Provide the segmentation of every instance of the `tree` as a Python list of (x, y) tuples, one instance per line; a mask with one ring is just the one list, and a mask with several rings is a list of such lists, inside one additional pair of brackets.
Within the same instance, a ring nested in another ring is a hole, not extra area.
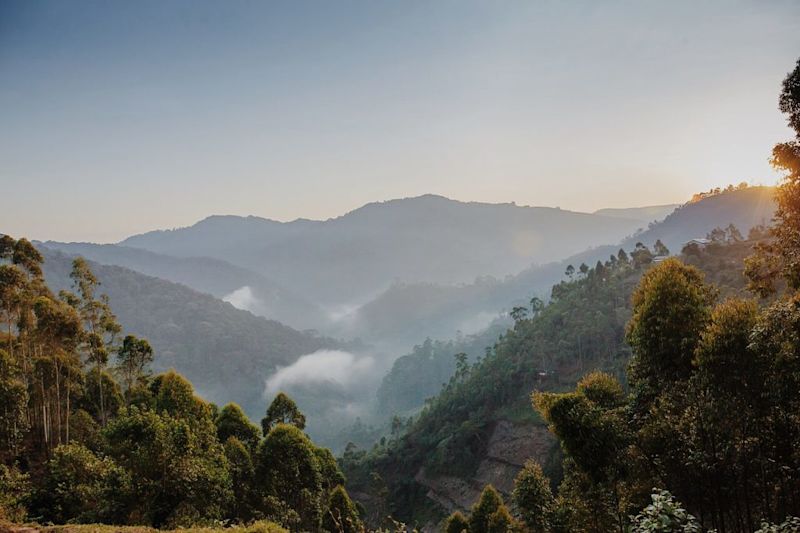
[(469, 523), (467, 518), (459, 511), (456, 511), (447, 518), (443, 529), (443, 533), (469, 533)]
[[(99, 281), (91, 270), (86, 259), (79, 257), (73, 261), (73, 267), (70, 276), (78, 296), (77, 300), (65, 295), (66, 300), (75, 304), (86, 326), (83, 340), (84, 348), (88, 362), (94, 365), (96, 372), (95, 376), (100, 380), (109, 358), (109, 352), (114, 346), (116, 336), (121, 332), (121, 328), (111, 310), (107, 296), (103, 295), (96, 297), (96, 291), (99, 285)], [(98, 381), (101, 426), (105, 425), (107, 418), (105, 406), (105, 392), (102, 385), (102, 381)]]
[(748, 263), (746, 273), (753, 282), (752, 288), (763, 297), (775, 292), (774, 285), (778, 275), (782, 275), (792, 290), (800, 289), (800, 59), (794, 69), (784, 80), (779, 100), (779, 109), (786, 115), (789, 125), (795, 132), (795, 140), (777, 144), (773, 149), (771, 161), (772, 166), (783, 173), (782, 180), (777, 190), (776, 197), (777, 206), (772, 231), (775, 237), (775, 243), (762, 243), (758, 246), (756, 254)]
[(511, 318), (516, 322), (526, 319), (528, 314), (528, 309), (523, 306), (515, 306), (510, 313)]
[(654, 245), (654, 251), (656, 256), (668, 256), (670, 253), (669, 249), (666, 247), (660, 239), (657, 239)]
[(323, 516), (322, 525), (323, 530), (333, 533), (358, 533), (363, 531), (363, 526), (357, 511), (356, 507), (342, 485), (338, 485), (333, 489), (329, 495), (326, 510)]
[(512, 500), (523, 522), (532, 533), (544, 533), (550, 530), (550, 515), (553, 511), (554, 501), (549, 479), (545, 476), (539, 464), (529, 459), (515, 478)]
[(102, 422), (101, 399), (101, 391), (103, 391), (103, 400), (105, 411), (107, 417), (113, 417), (117, 412), (125, 403), (122, 393), (118, 384), (109, 372), (103, 371), (101, 376), (98, 377), (98, 369), (93, 366), (85, 375), (84, 393), (77, 406), (89, 413), (97, 422)]
[(224, 442), (224, 451), (227, 462), (232, 484), (233, 498), (231, 498), (231, 508), (228, 516), (233, 519), (247, 521), (256, 516), (258, 506), (255, 488), (255, 471), (252, 456), (247, 447), (236, 436), (230, 436)]
[(22, 523), (26, 521), (28, 512), (27, 505), (31, 500), (32, 486), (29, 475), (22, 472), (16, 467), (9, 467), (4, 464), (0, 463), (0, 519), (18, 523)]
[(506, 506), (502, 505), (489, 517), (487, 533), (511, 533), (519, 530), (518, 524), (517, 524)]
[(531, 311), (532, 316), (538, 316), (544, 308), (544, 303), (541, 299), (537, 297), (533, 297), (530, 301)]
[(469, 533), (488, 533), (496, 530), (500, 516), (495, 518), (496, 513), (505, 508), (502, 498), (495, 488), (491, 485), (486, 485), (481, 494), (478, 501), (473, 505), (469, 520)]
[(6, 336), (9, 353), (13, 356), (14, 352), (13, 331), (20, 317), (20, 313), (23, 296), (27, 283), (26, 277), (22, 270), (16, 265), (10, 264), (0, 264), (0, 307), (3, 313), (0, 317), (6, 325)]
[(663, 490), (652, 492), (652, 503), (633, 518), (631, 533), (701, 533), (702, 529), (696, 519), (681, 506), (668, 491)]
[(18, 453), (18, 447), (28, 428), (28, 420), (26, 414), (28, 399), (28, 391), (22, 375), (8, 353), (0, 348), (0, 465), (16, 457)]
[(177, 417), (164, 410), (158, 412), (133, 406), (122, 410), (103, 430), (108, 455), (129, 473), (132, 481), (131, 511), (148, 525), (187, 526), (200, 521), (221, 519), (228, 508), (232, 496), (230, 476), (223, 446), (217, 441), (214, 427), (209, 414), (192, 418)]
[(281, 392), (276, 395), (266, 412), (266, 415), (261, 422), (263, 434), (267, 435), (273, 427), (280, 423), (289, 424), (293, 425), (302, 431), (305, 427), (305, 417), (296, 404), (289, 396)]
[(633, 441), (634, 435), (630, 429), (621, 386), (612, 376), (598, 372), (585, 376), (579, 383), (574, 393), (533, 393), (534, 406), (548, 423), (551, 431), (556, 435), (567, 458), (565, 462), (565, 478), (560, 491), (560, 498), (570, 498), (587, 509), (577, 509), (573, 514), (587, 516), (574, 521), (575, 528), (599, 531), (615, 529), (623, 531), (636, 494), (627, 487), (634, 462)]
[(702, 273), (694, 267), (685, 265), (677, 259), (669, 258), (644, 274), (633, 296), (633, 315), (627, 329), (627, 339), (633, 349), (633, 356), (630, 363), (629, 378), (635, 396), (643, 409), (661, 391), (669, 388), (672, 383), (688, 379), (691, 372), (694, 353), (702, 331), (709, 318), (711, 304), (715, 295), (714, 289), (704, 283)]
[(315, 446), (314, 451), (317, 460), (318, 468), (321, 476), (322, 484), (324, 490), (330, 490), (339, 485), (344, 485), (345, 478), (333, 454), (330, 449), (321, 447)]
[(153, 360), (153, 349), (147, 340), (138, 338), (132, 335), (127, 335), (123, 340), (122, 344), (117, 351), (117, 369), (122, 377), (126, 399), (129, 401), (132, 392), (135, 387), (141, 387), (145, 386), (148, 376), (148, 368)]
[(641, 242), (637, 242), (634, 249), (631, 253), (633, 263), (636, 268), (641, 268), (653, 262), (653, 255), (649, 248), (642, 243)]
[(740, 242), (743, 240), (743, 236), (737, 227), (732, 223), (727, 226), (726, 231), (726, 241), (733, 243)]
[(570, 264), (570, 265), (567, 266), (565, 271), (565, 275), (571, 279), (573, 278), (575, 271), (575, 270), (574, 266)]
[(153, 406), (158, 413), (164, 411), (172, 416), (193, 421), (208, 421), (214, 427), (211, 418), (211, 406), (203, 400), (195, 395), (192, 384), (184, 377), (173, 370), (155, 377), (150, 384), (150, 389), (153, 399)]
[(43, 505), (41, 510), (46, 518), (56, 523), (66, 523), (72, 521), (89, 523), (94, 522), (118, 523), (127, 494), (130, 490), (131, 479), (113, 460), (107, 457), (101, 459), (84, 446), (76, 444), (58, 446), (54, 451), (53, 456), (47, 464), (44, 484), (45, 488)]
[(230, 437), (234, 437), (242, 443), (252, 452), (255, 450), (261, 437), (260, 429), (251, 422), (239, 406), (234, 403), (228, 403), (220, 412), (215, 421), (217, 432), (217, 436), (220, 442), (226, 442)]
[(320, 498), (322, 490), (322, 477), (313, 445), (305, 434), (296, 426), (284, 423), (277, 423), (269, 432), (259, 446), (257, 456), (256, 472), (262, 494), (285, 504), (299, 515), (302, 527), (313, 530), (318, 527), (322, 512)]

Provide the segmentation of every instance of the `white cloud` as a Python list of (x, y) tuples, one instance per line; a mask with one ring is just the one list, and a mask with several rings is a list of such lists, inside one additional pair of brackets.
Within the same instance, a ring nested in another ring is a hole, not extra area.
[(498, 316), (498, 312), (488, 312), (482, 311), (471, 317), (463, 320), (458, 326), (458, 330), (465, 334), (465, 335), (476, 334), (487, 328)]
[(222, 300), (227, 302), (239, 309), (248, 311), (256, 315), (266, 316), (266, 309), (264, 303), (258, 298), (254, 294), (252, 290), (249, 286), (243, 286), (228, 294), (223, 296)]
[(369, 356), (358, 357), (352, 353), (336, 350), (320, 350), (313, 353), (301, 356), (296, 362), (289, 366), (280, 368), (266, 380), (265, 395), (269, 397), (273, 396), (278, 392), (299, 385), (334, 383), (345, 387), (358, 384), (372, 373), (375, 362), (373, 358)]

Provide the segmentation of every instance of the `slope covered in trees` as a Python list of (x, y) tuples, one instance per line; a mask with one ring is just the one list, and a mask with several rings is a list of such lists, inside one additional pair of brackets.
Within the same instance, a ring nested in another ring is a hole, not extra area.
[(110, 244), (48, 242), (34, 244), (72, 256), (80, 256), (99, 264), (119, 266), (147, 275), (182, 284), (198, 291), (210, 294), (221, 299), (241, 290), (247, 291), (241, 303), (234, 301), (240, 307), (262, 316), (299, 328), (316, 328), (323, 322), (322, 312), (317, 305), (281, 287), (261, 275), (223, 260), (205, 257), (178, 257), (150, 252), (146, 250)]
[[(379, 295), (352, 314), (350, 328), (353, 334), (367, 338), (374, 332), (380, 332), (384, 338), (418, 341), (425, 337), (450, 338), (459, 330), (474, 334), (502, 311), (509, 312), (514, 306), (525, 305), (533, 295), (545, 300), (551, 286), (563, 277), (565, 269), (570, 264), (577, 268), (581, 264), (594, 265), (598, 260), (604, 261), (621, 247), (630, 251), (639, 241), (652, 248), (659, 239), (674, 253), (680, 252), (684, 243), (695, 238), (704, 238), (716, 228), (734, 224), (745, 237), (752, 227), (769, 223), (775, 210), (774, 187), (751, 187), (740, 189), (734, 187), (715, 192), (678, 208), (663, 221), (652, 224), (642, 232), (621, 240), (595, 241), (587, 248), (562, 260), (543, 263), (540, 257), (515, 275), (500, 279), (485, 276), (464, 285), (399, 283)], [(412, 339), (411, 332), (416, 332), (416, 339)]]
[[(550, 306), (514, 309), (516, 323), (481, 362), (461, 368), (402, 434), (365, 452), (350, 448), (343, 458), (346, 470), (357, 485), (384, 495), (384, 504), (402, 517), (425, 520), (437, 516), (419, 483), (433, 472), (464, 476), (472, 472), (485, 450), (489, 429), (504, 406), (526, 401), (531, 390), (533, 407), (557, 440), (561, 458), (556, 465), (525, 465), (512, 490), (513, 514), (506, 509), (499, 494), (488, 486), (467, 516), (456, 512), (444, 523), (444, 530), (476, 532), (525, 529), (535, 531), (796, 531), (800, 512), (797, 445), (800, 440), (800, 425), (797, 420), (800, 379), (798, 324), (800, 203), (800, 62), (785, 82), (780, 105), (798, 134), (795, 140), (775, 146), (772, 163), (786, 174), (777, 194), (776, 225), (769, 233), (756, 229), (748, 242), (734, 226), (711, 232), (712, 242), (706, 248), (687, 246), (682, 257), (656, 261), (651, 251), (639, 244), (628, 254), (621, 252), (594, 267), (567, 268), (569, 280), (554, 286)], [(727, 284), (720, 288), (708, 282), (702, 270), (710, 271), (710, 279)]]
[[(563, 281), (553, 287), (551, 303), (543, 307), (537, 301), (525, 308), (515, 308), (516, 322), (483, 357), (472, 365), (462, 363), (438, 395), (429, 402), (403, 433), (366, 452), (352, 449), (345, 456), (345, 469), (358, 491), (369, 491), (374, 484), (370, 473), (374, 471), (382, 478), (388, 491), (387, 505), (403, 520), (431, 519), (438, 505), (424, 496), (430, 488), (414, 479), (423, 470), (427, 478), (454, 476), (469, 480), (487, 454), (487, 446), (498, 423), (505, 420), (541, 426), (543, 422), (530, 407), (529, 394), (532, 390), (562, 390), (572, 387), (587, 372), (601, 370), (626, 384), (625, 369), (631, 353), (625, 338), (625, 326), (631, 316), (631, 296), (642, 274), (653, 267), (653, 254), (644, 246), (626, 252), (621, 250), (607, 261)], [(684, 260), (712, 273), (709, 277), (725, 284), (721, 294), (726, 297), (745, 294), (747, 281), (742, 272), (744, 260), (764, 238), (756, 232), (756, 240), (721, 242), (683, 256)], [(390, 381), (403, 376), (411, 384), (415, 379), (428, 381), (428, 375), (445, 361), (454, 361), (446, 349), (432, 363), (419, 356), (413, 360), (419, 364), (392, 371), (385, 380)], [(547, 474), (558, 480), (561, 475), (560, 460), (552, 455), (557, 450), (545, 450), (538, 459), (545, 464)]]
[(303, 431), (305, 419), (292, 400), (281, 393), (266, 410), (261, 428), (251, 423), (238, 405), (230, 403), (221, 409), (196, 395), (190, 382), (172, 370), (154, 377), (149, 368), (155, 356), (150, 343), (124, 331), (88, 262), (81, 258), (73, 260), (69, 276), (72, 286), (55, 294), (45, 284), (42, 268), (43, 256), (25, 239), (0, 238), (0, 308), (3, 333), (0, 350), (0, 520), (24, 521), (28, 517), (61, 524), (74, 522), (167, 527), (185, 527), (229, 521), (243, 523), (268, 520), (252, 526), (253, 531), (321, 531), (325, 524), (345, 521), (356, 530), (361, 522), (342, 486), (345, 480), (331, 452), (315, 445)]
[[(334, 340), (294, 330), (277, 322), (258, 317), (211, 296), (190, 289), (185, 286), (141, 274), (125, 268), (90, 263), (116, 314), (130, 332), (149, 339), (155, 350), (154, 370), (161, 371), (174, 368), (189, 378), (204, 397), (217, 401), (234, 400), (250, 414), (258, 412), (263, 401), (264, 381), (277, 367), (289, 365), (300, 356), (324, 348), (341, 348), (342, 344)], [(42, 268), (48, 285), (56, 291), (70, 288), (72, 258), (60, 252), (42, 248), (45, 260)]]

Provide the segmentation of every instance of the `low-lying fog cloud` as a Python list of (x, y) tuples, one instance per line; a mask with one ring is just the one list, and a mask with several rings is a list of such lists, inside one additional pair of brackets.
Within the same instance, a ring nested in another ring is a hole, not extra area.
[(248, 311), (256, 315), (262, 316), (266, 316), (266, 306), (263, 301), (256, 297), (252, 290), (249, 286), (243, 286), (222, 297), (222, 300), (227, 302), (239, 309)]
[(282, 390), (290, 390), (299, 386), (315, 384), (334, 384), (346, 387), (357, 384), (362, 380), (372, 374), (375, 361), (371, 356), (357, 356), (349, 352), (334, 350), (320, 350), (313, 353), (301, 356), (295, 363), (286, 367), (280, 368), (266, 381), (265, 394), (268, 398), (273, 396)]

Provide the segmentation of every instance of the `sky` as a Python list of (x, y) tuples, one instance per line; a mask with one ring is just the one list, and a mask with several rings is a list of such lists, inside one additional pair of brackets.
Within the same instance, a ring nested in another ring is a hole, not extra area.
[(371, 201), (434, 193), (461, 200), (553, 206), (580, 211), (682, 202), (695, 192), (742, 181), (771, 184), (778, 178), (767, 163), (772, 145), (791, 136), (776, 106), (781, 82), (800, 56), (800, 4), (795, 0), (737, 1), (453, 1), (149, 1), (125, 2), (2, 0), (0, 4), (0, 232), (44, 240), (112, 242), (151, 229), (187, 226), (211, 214), (256, 215), (279, 220), (334, 217)]

